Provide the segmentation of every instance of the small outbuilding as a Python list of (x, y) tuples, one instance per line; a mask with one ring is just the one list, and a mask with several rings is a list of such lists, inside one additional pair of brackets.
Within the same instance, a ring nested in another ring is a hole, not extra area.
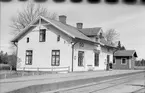
[(118, 50), (120, 51), (116, 51), (114, 54), (113, 68), (114, 69), (134, 69), (135, 59), (136, 61), (137, 54), (135, 50)]

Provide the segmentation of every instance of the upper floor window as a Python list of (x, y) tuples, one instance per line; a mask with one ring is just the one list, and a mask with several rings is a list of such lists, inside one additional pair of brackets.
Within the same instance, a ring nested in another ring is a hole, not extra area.
[(32, 54), (33, 54), (32, 50), (26, 50), (26, 55), (25, 64), (28, 65), (32, 65)]
[(97, 42), (99, 40), (97, 36), (95, 39)]
[(27, 43), (29, 43), (29, 37), (27, 37)]
[(57, 41), (60, 41), (60, 35), (57, 36)]
[(94, 57), (95, 61), (94, 59), (94, 64), (95, 66), (99, 66), (99, 54), (97, 53), (95, 53)]
[(40, 29), (39, 34), (39, 41), (41, 42), (45, 42), (46, 33), (46, 29)]
[(103, 36), (101, 32), (99, 36), (101, 39)]
[(83, 66), (84, 62), (84, 51), (78, 51), (78, 66)]
[(79, 45), (80, 43), (80, 47), (84, 47), (84, 43), (80, 42)]

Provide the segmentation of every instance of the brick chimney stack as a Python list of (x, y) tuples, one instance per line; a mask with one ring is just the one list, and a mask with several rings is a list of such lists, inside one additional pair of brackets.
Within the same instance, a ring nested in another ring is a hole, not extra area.
[(68, 18), (64, 15), (60, 15), (59, 17), (59, 21), (62, 23), (66, 24), (66, 18)]
[(78, 29), (82, 29), (83, 27), (83, 23), (76, 23), (76, 25)]

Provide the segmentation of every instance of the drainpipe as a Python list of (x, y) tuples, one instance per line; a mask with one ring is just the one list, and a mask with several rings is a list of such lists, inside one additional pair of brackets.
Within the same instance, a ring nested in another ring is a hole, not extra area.
[[(17, 57), (18, 51), (18, 47), (16, 43), (17, 42), (13, 42), (13, 43), (16, 48), (16, 59)], [(16, 60), (16, 71), (17, 69), (17, 58)]]
[(73, 72), (73, 66), (74, 62), (73, 64), (74, 54), (74, 47), (77, 42), (76, 42), (72, 44), (72, 67), (71, 71)]
[[(114, 60), (114, 56), (115, 52), (119, 50), (117, 47), (113, 52), (113, 62)], [(113, 65), (112, 68), (113, 70)]]

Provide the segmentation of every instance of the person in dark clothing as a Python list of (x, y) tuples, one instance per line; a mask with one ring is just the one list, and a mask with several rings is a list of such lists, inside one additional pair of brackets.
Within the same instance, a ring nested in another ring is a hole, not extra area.
[(109, 68), (112, 69), (112, 63), (109, 63)]

